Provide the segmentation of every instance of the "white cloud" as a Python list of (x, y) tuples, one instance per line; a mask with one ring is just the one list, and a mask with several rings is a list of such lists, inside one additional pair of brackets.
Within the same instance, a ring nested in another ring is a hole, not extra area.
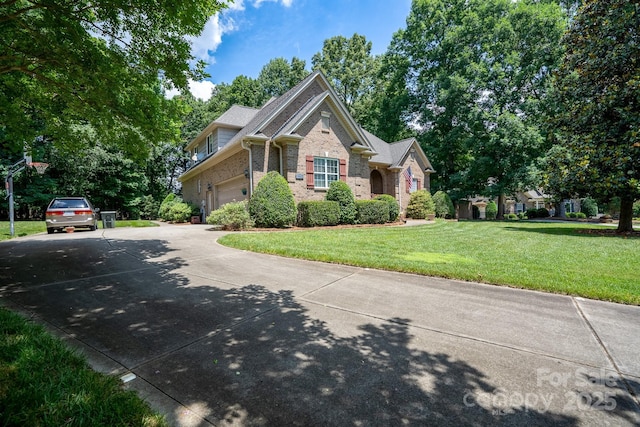
[[(213, 89), (215, 88), (215, 84), (211, 81), (205, 80), (199, 82), (191, 80), (188, 81), (189, 90), (194, 97), (206, 101), (211, 98)], [(165, 94), (166, 98), (170, 99), (176, 96), (181, 94), (179, 89), (174, 88), (170, 90), (167, 90)]]
[(255, 0), (253, 4), (256, 8), (260, 7), (260, 5), (266, 1), (277, 2), (275, 3), (281, 2), (284, 7), (289, 7), (292, 5), (293, 1), (294, 0)]
[(233, 20), (230, 18), (221, 21), (219, 13), (214, 15), (215, 16), (210, 17), (201, 34), (197, 37), (191, 38), (192, 55), (197, 59), (210, 63), (214, 63), (215, 61), (213, 54), (222, 41), (222, 35), (233, 31), (237, 29)]
[(215, 88), (215, 85), (212, 81), (204, 80), (199, 82), (193, 81), (189, 81), (189, 88), (194, 97), (199, 98), (205, 101), (209, 100), (211, 98), (213, 89)]

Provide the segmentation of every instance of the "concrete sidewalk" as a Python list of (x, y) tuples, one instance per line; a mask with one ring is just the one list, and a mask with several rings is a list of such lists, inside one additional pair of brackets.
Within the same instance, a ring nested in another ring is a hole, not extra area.
[(229, 249), (214, 242), (223, 233), (210, 231), (205, 224), (138, 229), (117, 228), (92, 232), (33, 236), (0, 243), (0, 294), (3, 305), (31, 316), (86, 353), (95, 369), (125, 378), (127, 387), (137, 391), (176, 426), (245, 425), (303, 426), (354, 425), (640, 425), (640, 307), (449, 280), (281, 258)]

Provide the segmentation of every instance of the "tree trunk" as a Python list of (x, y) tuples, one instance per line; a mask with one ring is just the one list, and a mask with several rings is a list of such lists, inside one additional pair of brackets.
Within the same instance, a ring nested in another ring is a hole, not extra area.
[(633, 199), (627, 198), (621, 198), (620, 205), (620, 211), (619, 222), (617, 230), (618, 233), (622, 233), (629, 232), (633, 231), (633, 222), (632, 224), (633, 216)]
[(498, 201), (497, 205), (498, 205), (497, 215), (497, 219), (504, 219), (504, 195), (505, 194), (501, 193), (500, 194), (498, 197)]

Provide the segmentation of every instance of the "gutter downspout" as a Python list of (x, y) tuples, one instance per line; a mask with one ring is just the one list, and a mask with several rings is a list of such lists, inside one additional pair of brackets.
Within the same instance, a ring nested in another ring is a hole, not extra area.
[(279, 145), (278, 144), (275, 140), (271, 140), (272, 144), (279, 150), (279, 169), (280, 175), (284, 176), (283, 171), (283, 147)]
[(253, 192), (253, 180), (252, 155), (251, 144), (249, 141), (248, 144), (245, 140), (241, 140), (241, 147), (249, 152), (249, 179), (250, 183), (249, 188), (249, 198), (250, 198)]

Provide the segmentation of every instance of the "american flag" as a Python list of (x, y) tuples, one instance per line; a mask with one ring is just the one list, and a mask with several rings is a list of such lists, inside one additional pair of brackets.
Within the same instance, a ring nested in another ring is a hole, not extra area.
[(411, 168), (409, 166), (407, 169), (403, 171), (403, 174), (406, 180), (408, 186), (411, 187), (413, 181)]

